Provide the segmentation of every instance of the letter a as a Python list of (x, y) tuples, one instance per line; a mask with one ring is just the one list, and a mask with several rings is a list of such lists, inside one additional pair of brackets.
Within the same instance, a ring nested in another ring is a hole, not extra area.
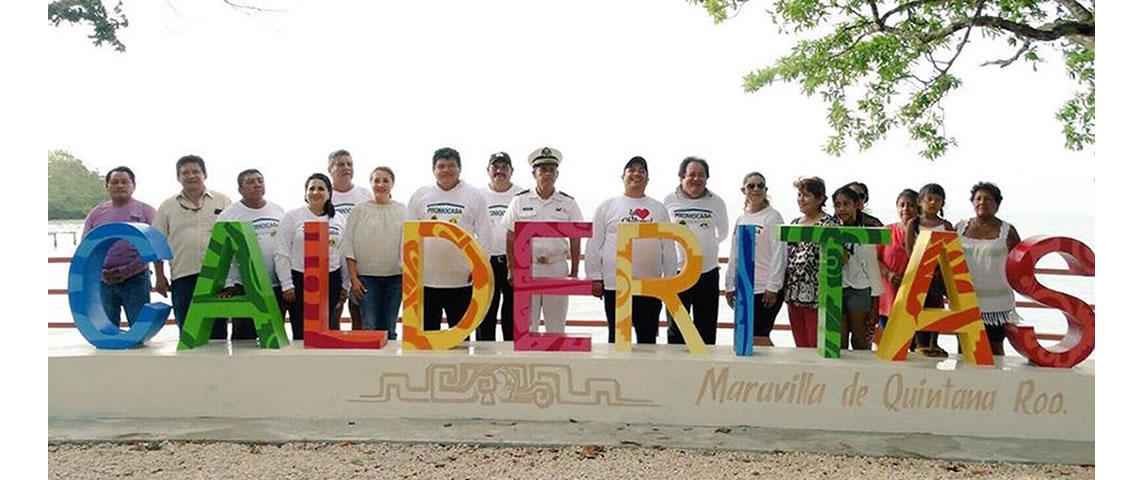
[[(277, 349), (288, 343), (283, 324), (283, 317), (276, 300), (267, 268), (254, 232), (250, 224), (236, 221), (216, 222), (205, 254), (186, 319), (181, 332), (178, 349), (191, 349), (207, 344), (213, 324), (220, 319), (236, 317), (252, 317), (256, 329), (260, 347)], [(217, 293), (224, 288), (231, 265), (235, 260), (246, 294), (229, 298), (218, 298)]]
[[(955, 333), (962, 348), (964, 361), (969, 364), (984, 365), (993, 365), (993, 358), (985, 331), (972, 280), (957, 233), (938, 231), (921, 231), (918, 236), (905, 274), (891, 310), (886, 331), (882, 335), (877, 355), (884, 360), (905, 361), (913, 335), (917, 331)], [(937, 267), (940, 267), (951, 309), (925, 309), (923, 305)]]

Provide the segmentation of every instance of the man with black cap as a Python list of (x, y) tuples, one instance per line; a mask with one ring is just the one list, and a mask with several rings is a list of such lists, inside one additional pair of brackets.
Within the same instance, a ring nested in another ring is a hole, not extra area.
[(508, 341), (513, 340), (513, 292), (508, 277), (508, 266), (506, 252), (506, 241), (507, 229), (503, 221), (508, 205), (513, 197), (524, 189), (511, 182), (513, 167), (510, 156), (503, 151), (491, 155), (487, 168), (487, 173), (490, 180), (486, 188), (480, 190), (487, 204), (491, 227), (491, 235), (488, 252), (495, 279), (495, 286), (492, 296), (490, 307), (483, 321), (476, 330), (476, 340), (481, 341), (496, 341), (495, 327), (500, 305), (502, 305), (501, 322), (504, 340)]
[[(460, 226), (475, 238), (479, 245), (485, 249), (489, 244), (491, 226), (485, 200), (478, 190), (460, 180), (461, 164), (459, 152), (446, 146), (435, 151), (432, 156), (433, 170), (436, 182), (418, 189), (410, 197), (407, 206), (408, 220), (429, 220), (447, 222)], [(430, 237), (424, 239), (424, 331), (440, 330), (442, 314), (446, 312), (449, 325), (454, 326), (460, 321), (469, 304), (472, 293), (471, 272), (468, 261), (456, 246), (446, 239)]]
[[(593, 282), (593, 296), (604, 298), (609, 342), (613, 343), (615, 339), (615, 327), (617, 224), (622, 223), (669, 223), (669, 216), (663, 203), (644, 195), (649, 180), (647, 162), (641, 156), (635, 156), (626, 163), (621, 177), (624, 185), (623, 195), (607, 199), (598, 206), (593, 217), (593, 235), (587, 245), (586, 263), (587, 275)], [(677, 271), (676, 249), (670, 240), (659, 239), (636, 239), (634, 243), (632, 263), (633, 278), (657, 278), (666, 275), (674, 275)], [(661, 301), (651, 297), (633, 296), (633, 326), (636, 331), (637, 343), (655, 343), (662, 305)]]
[[(562, 153), (555, 148), (543, 147), (532, 152), (528, 158), (536, 184), (536, 188), (520, 192), (511, 202), (506, 213), (508, 266), (513, 260), (515, 221), (543, 221), (574, 222), (583, 220), (579, 206), (573, 197), (555, 188), (560, 163), (562, 159)], [(581, 255), (580, 239), (552, 238), (534, 238), (532, 242), (532, 272), (535, 277), (577, 277), (579, 260)], [(529, 328), (533, 333), (539, 329), (540, 315), (545, 322), (547, 333), (564, 333), (569, 297), (565, 295), (533, 295), (531, 301)]]

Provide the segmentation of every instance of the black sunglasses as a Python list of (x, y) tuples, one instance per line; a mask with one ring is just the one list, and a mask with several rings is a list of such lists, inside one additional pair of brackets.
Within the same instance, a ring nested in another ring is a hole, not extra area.
[(762, 183), (750, 183), (745, 185), (745, 188), (751, 190), (761, 190), (766, 189), (766, 184)]

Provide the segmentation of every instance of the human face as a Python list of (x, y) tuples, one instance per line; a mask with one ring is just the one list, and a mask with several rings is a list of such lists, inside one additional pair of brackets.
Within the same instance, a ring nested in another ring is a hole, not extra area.
[(921, 198), (921, 209), (923, 214), (930, 217), (937, 217), (944, 206), (944, 198), (938, 194), (928, 193)]
[(206, 175), (197, 163), (187, 163), (180, 168), (178, 174), (178, 180), (184, 190), (191, 191), (204, 189), (204, 183)]
[(684, 175), (681, 179), (681, 187), (683, 191), (691, 197), (696, 197), (704, 194), (708, 177), (705, 168), (698, 162), (691, 162), (686, 165)]
[(513, 174), (513, 169), (506, 161), (498, 161), (488, 165), (487, 172), (490, 180), (494, 183), (504, 183), (509, 182)]
[(436, 179), (438, 185), (446, 190), (453, 188), (459, 181), (459, 177), (461, 172), (461, 168), (458, 161), (452, 159), (442, 158), (437, 160), (433, 168), (433, 173)]
[(536, 186), (545, 191), (553, 189), (556, 180), (559, 174), (557, 165), (545, 164), (547, 165), (540, 165), (534, 168), (532, 173), (536, 182)]
[(323, 210), (325, 204), (329, 199), (331, 194), (326, 186), (325, 182), (318, 179), (310, 179), (306, 186), (306, 199), (311, 211)]
[(995, 198), (990, 191), (980, 189), (976, 191), (972, 199), (972, 202), (976, 216), (982, 218), (987, 218), (996, 215), (999, 206)]
[(904, 224), (914, 217), (918, 215), (918, 204), (909, 196), (902, 196), (896, 201), (896, 206), (899, 218)]
[(118, 171), (111, 174), (106, 184), (106, 189), (111, 200), (116, 203), (124, 203), (131, 200), (135, 187), (134, 183), (126, 172)]
[(647, 185), (649, 179), (647, 170), (639, 164), (634, 164), (624, 170), (622, 178), (626, 193), (643, 193)]
[(800, 189), (797, 194), (797, 203), (801, 213), (809, 215), (819, 212), (824, 199), (822, 196), (816, 196), (809, 192), (803, 189)]
[(239, 193), (245, 203), (258, 203), (263, 199), (265, 192), (263, 176), (259, 173), (251, 173), (244, 176), (241, 185), (239, 189)]
[(837, 217), (845, 224), (850, 224), (854, 223), (857, 209), (855, 200), (845, 195), (838, 195), (834, 197), (834, 207)]
[(391, 190), (394, 185), (394, 180), (388, 172), (382, 170), (378, 170), (371, 174), (370, 180), (374, 197), (377, 200), (390, 198), (391, 194)]
[(750, 205), (757, 206), (763, 205), (766, 200), (767, 190), (765, 177), (754, 175), (747, 178), (740, 190), (745, 196)]
[(354, 176), (353, 161), (351, 156), (347, 155), (341, 155), (334, 158), (328, 170), (332, 181), (336, 184), (341, 185), (351, 185)]

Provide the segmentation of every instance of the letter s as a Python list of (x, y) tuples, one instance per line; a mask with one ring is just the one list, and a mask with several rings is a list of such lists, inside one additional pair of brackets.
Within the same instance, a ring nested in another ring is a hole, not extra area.
[(1082, 242), (1071, 238), (1035, 236), (1022, 241), (1008, 256), (1006, 263), (1006, 274), (1012, 288), (1022, 295), (1049, 307), (1061, 310), (1068, 320), (1068, 329), (1062, 340), (1055, 346), (1045, 347), (1040, 344), (1032, 327), (1006, 324), (1007, 335), (1014, 348), (1034, 364), (1042, 367), (1071, 368), (1086, 359), (1094, 350), (1095, 313), (1087, 303), (1075, 297), (1046, 288), (1037, 281), (1035, 273), (1036, 262), (1049, 253), (1059, 253), (1065, 260), (1071, 273), (1087, 276), (1095, 276), (1095, 257), (1093, 251)]

